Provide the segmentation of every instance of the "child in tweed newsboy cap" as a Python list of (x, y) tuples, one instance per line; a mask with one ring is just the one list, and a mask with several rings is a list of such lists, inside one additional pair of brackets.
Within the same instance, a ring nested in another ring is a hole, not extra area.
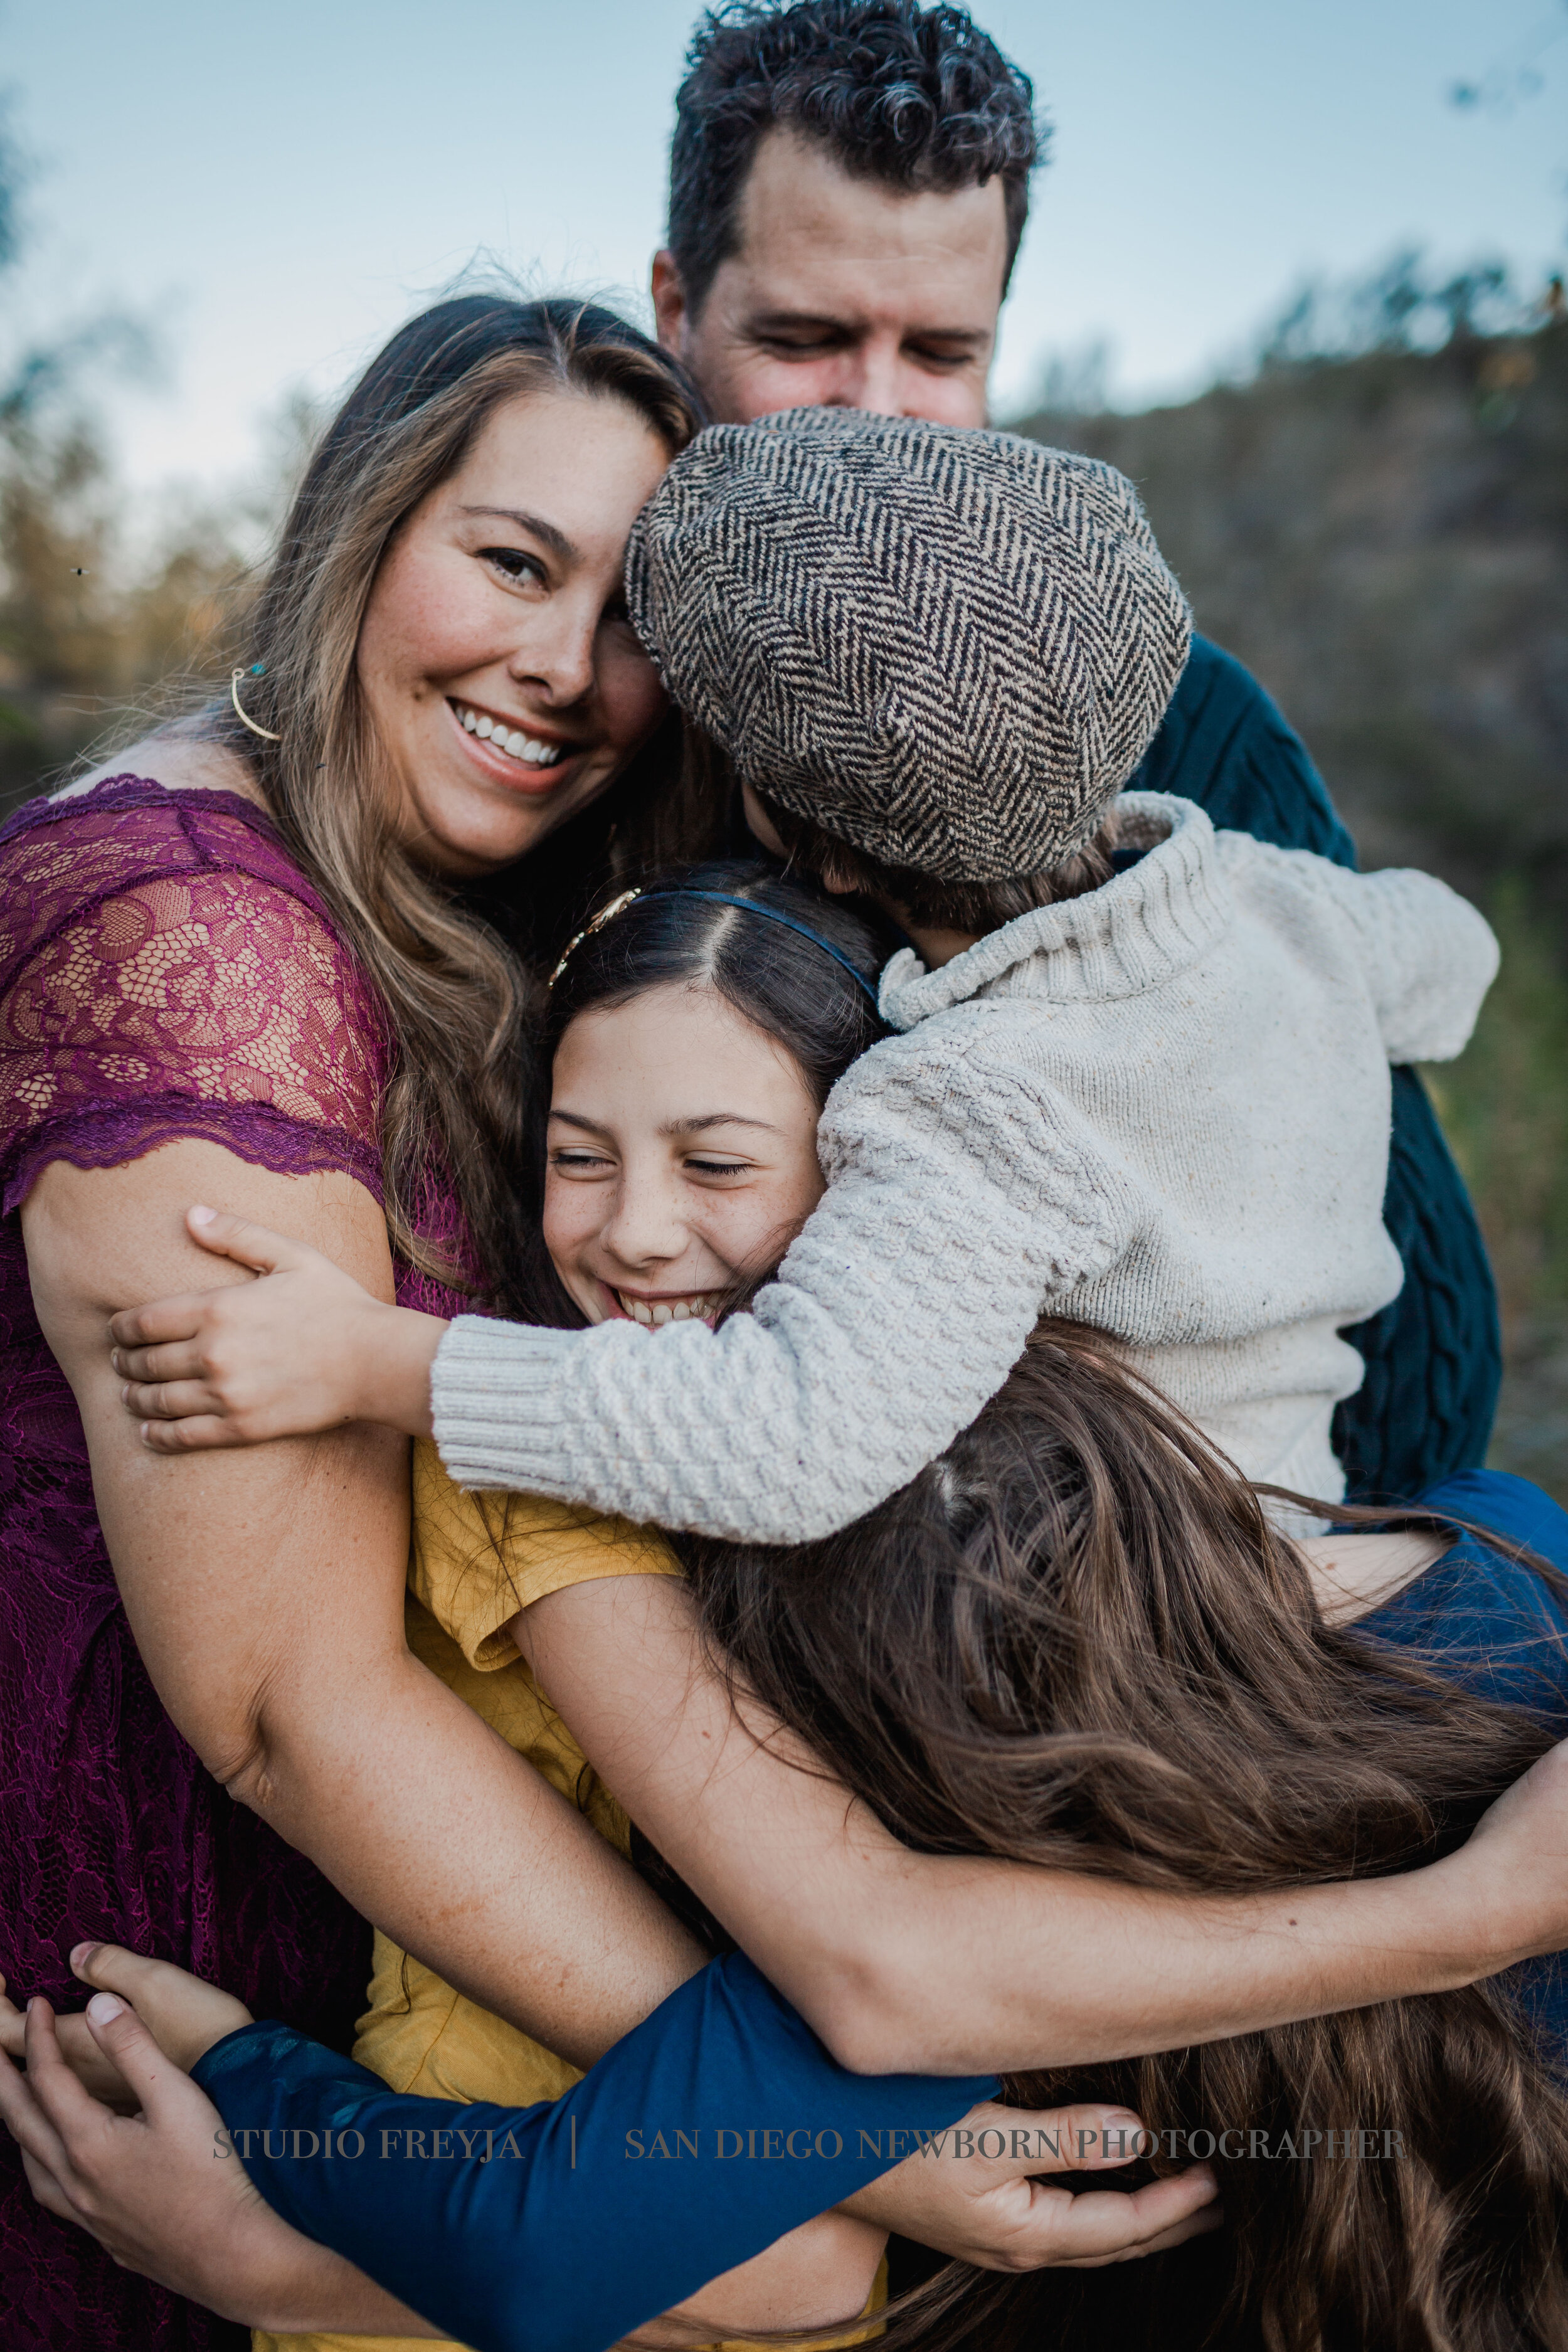
[(675, 699), (725, 749), (744, 782), (881, 865), (965, 883), (1037, 874), (1070, 859), (1094, 835), (1155, 733), (1188, 656), (1191, 615), (1127, 480), (1105, 464), (1013, 436), (841, 410), (812, 409), (705, 431), (672, 466), (633, 530), (626, 572), (631, 618)]

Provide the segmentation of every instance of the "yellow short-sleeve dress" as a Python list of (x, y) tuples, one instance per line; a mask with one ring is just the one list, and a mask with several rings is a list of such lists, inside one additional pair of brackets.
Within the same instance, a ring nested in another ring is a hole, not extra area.
[[(420, 1440), (414, 1450), (414, 1527), (405, 1619), (409, 1650), (580, 1811), (607, 1842), (629, 1857), (631, 1825), (536, 1684), (507, 1630), (521, 1608), (570, 1585), (614, 1576), (681, 1573), (674, 1554), (656, 1530), (544, 1498), (505, 1493), (466, 1494), (447, 1475), (433, 1443)], [(555, 2099), (581, 2079), (581, 2070), (463, 1996), (377, 1930), (367, 2011), (358, 2022), (353, 2057), (401, 2093), (518, 2105)], [(252, 2352), (462, 2352), (432, 2340), (328, 2334), (279, 2336), (255, 2331)], [(868, 2308), (881, 2307), (880, 2281)]]

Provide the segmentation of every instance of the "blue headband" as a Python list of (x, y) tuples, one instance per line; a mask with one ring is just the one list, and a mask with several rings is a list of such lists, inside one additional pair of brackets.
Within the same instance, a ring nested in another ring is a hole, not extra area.
[(731, 906), (782, 925), (816, 946), (840, 966), (865, 993), (879, 1013), (879, 1000), (876, 990), (841, 951), (807, 926), (760, 902), (742, 897), (711, 891), (679, 887), (655, 890), (644, 894), (647, 898), (688, 897)]
[(594, 921), (572, 940), (550, 978), (552, 988), (582, 940), (602, 928), (637, 898), (685, 897), (731, 906), (782, 925), (810, 942), (841, 967), (863, 992), (880, 1016), (878, 992), (839, 950), (803, 923), (753, 899), (729, 894), (677, 886), (647, 891), (628, 891), (613, 902)]

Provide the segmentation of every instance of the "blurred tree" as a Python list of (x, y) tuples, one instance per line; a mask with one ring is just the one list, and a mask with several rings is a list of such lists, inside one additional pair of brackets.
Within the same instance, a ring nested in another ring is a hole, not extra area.
[[(101, 736), (106, 721), (170, 676), (221, 674), (224, 643), (243, 590), (242, 537), (254, 534), (255, 513), (242, 502), (161, 517), (135, 550), (128, 528), (128, 500), (89, 396), (95, 381), (145, 378), (156, 365), (156, 348), (144, 322), (123, 311), (105, 310), (38, 338), (0, 341), (0, 814), (36, 790)], [(15, 271), (26, 242), (23, 204), (28, 167), (0, 113), (0, 278)]]
[(1494, 314), (1500, 303), (1509, 303), (1512, 293), (1507, 266), (1493, 262), (1473, 267), (1456, 275), (1430, 295), (1429, 300), (1447, 319), (1448, 341), (1478, 336), (1489, 332), (1489, 314)]
[(1516, 290), (1507, 264), (1493, 258), (1478, 259), (1443, 282), (1434, 279), (1425, 268), (1422, 247), (1401, 247), (1367, 274), (1339, 282), (1311, 279), (1303, 283), (1258, 340), (1257, 364), (1265, 373), (1376, 353), (1439, 349), (1457, 341), (1522, 331), (1533, 323), (1530, 308)]

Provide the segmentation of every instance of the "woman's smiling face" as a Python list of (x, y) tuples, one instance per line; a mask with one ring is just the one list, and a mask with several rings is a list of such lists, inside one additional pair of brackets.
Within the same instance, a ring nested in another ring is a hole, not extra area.
[(543, 1220), (545, 1244), (566, 1288), (590, 1321), (712, 1319), (735, 1285), (772, 1268), (824, 1192), (816, 1152), (817, 1104), (794, 1056), (710, 989), (674, 983), (647, 991), (626, 1004), (584, 1012), (560, 1039), (553, 1067)]
[(563, 391), (510, 398), (489, 416), (459, 469), (416, 507), (383, 560), (368, 603), (356, 656), (362, 692), (398, 793), (398, 834), (423, 864), (459, 877), (510, 865), (602, 792), (653, 732), (668, 708), (655, 672), (625, 616), (621, 574), (627, 532), (669, 463), (669, 450), (636, 410), (621, 399)]

